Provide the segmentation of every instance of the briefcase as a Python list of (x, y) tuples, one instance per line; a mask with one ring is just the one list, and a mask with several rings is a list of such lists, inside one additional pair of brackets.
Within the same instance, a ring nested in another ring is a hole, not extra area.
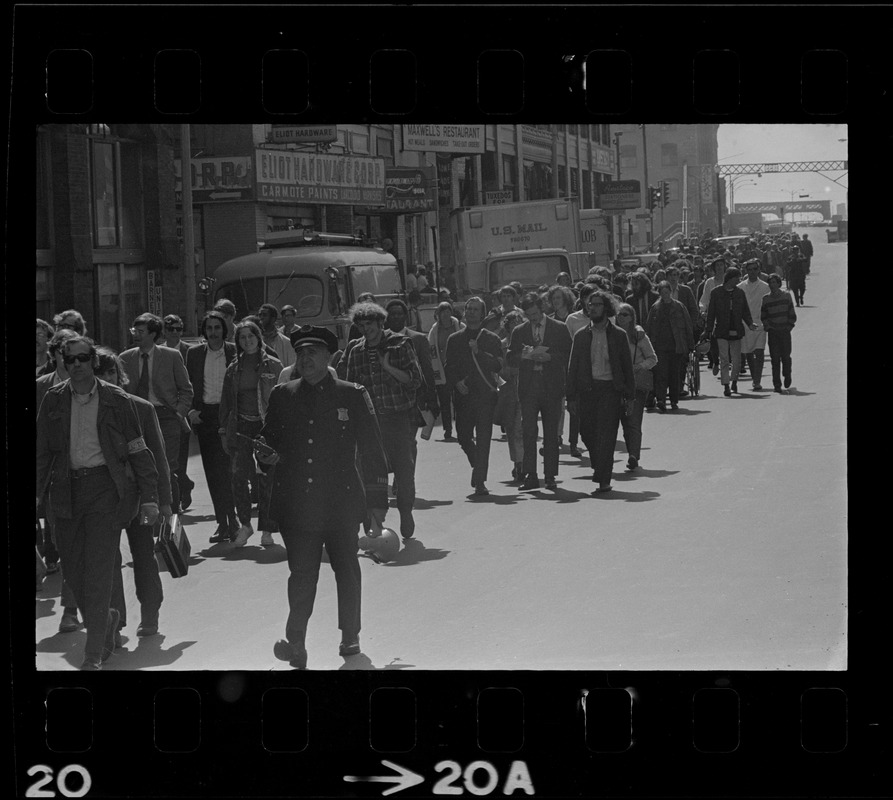
[(156, 545), (156, 558), (161, 571), (168, 571), (174, 579), (188, 574), (188, 560), (191, 553), (191, 546), (180, 519), (179, 515), (173, 514), (169, 521), (162, 521)]

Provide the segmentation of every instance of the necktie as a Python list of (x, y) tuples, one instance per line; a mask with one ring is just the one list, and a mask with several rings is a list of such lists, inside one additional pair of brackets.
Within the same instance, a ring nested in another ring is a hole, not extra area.
[(148, 400), (149, 396), (149, 367), (148, 354), (144, 353), (141, 356), (142, 363), (140, 375), (136, 390), (136, 394), (144, 399)]
[(535, 325), (533, 329), (533, 336), (535, 344), (538, 346), (542, 343), (542, 339), (539, 325)]

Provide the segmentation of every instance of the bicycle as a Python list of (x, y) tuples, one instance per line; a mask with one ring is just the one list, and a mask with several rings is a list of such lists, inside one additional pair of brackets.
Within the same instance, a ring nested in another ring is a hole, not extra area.
[(700, 357), (708, 351), (710, 346), (709, 340), (699, 342), (694, 349), (689, 352), (686, 363), (685, 376), (685, 384), (691, 396), (695, 397), (699, 396), (700, 388)]

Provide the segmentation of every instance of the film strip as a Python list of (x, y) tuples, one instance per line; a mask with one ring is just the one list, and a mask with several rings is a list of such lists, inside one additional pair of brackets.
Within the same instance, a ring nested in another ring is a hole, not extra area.
[[(542, 574), (514, 613), (501, 607), (505, 627), (480, 640), (479, 624), (501, 600), (499, 586), (482, 591), (475, 613), (453, 619), (448, 605), (427, 616), (388, 603), (376, 571), (363, 568), (364, 587), (379, 618), (364, 617), (363, 636), (373, 654), (379, 626), (405, 631), (400, 647), (352, 662), (311, 648), (309, 671), (287, 671), (274, 659), (254, 655), (280, 635), (287, 611), (285, 578), (256, 597), (228, 597), (225, 586), (208, 581), (218, 612), (217, 628), (204, 630), (221, 648), (185, 670), (177, 659), (204, 636), (200, 628), (126, 668), (95, 675), (34, 664), (35, 627), (21, 608), (25, 575), (14, 567), (11, 639), (14, 794), (18, 797), (425, 797), (434, 795), (563, 797), (796, 796), (889, 796), (889, 705), (883, 681), (884, 600), (874, 533), (835, 531), (845, 545), (825, 577), (841, 601), (839, 641), (823, 642), (828, 655), (804, 657), (798, 637), (775, 649), (778, 659), (754, 669), (752, 653), (647, 654), (663, 631), (643, 624), (654, 611), (625, 612), (598, 591), (605, 564), (594, 543), (578, 553), (593, 560), (591, 586), (558, 606), (547, 602), (563, 583), (549, 550), (538, 554)], [(447, 129), (500, 124), (738, 123), (849, 124), (864, 145), (890, 115), (885, 9), (651, 7), (227, 7), (18, 7), (14, 23), (9, 225), (11, 254), (30, 260), (35, 128), (40, 125), (273, 123), (323, 127), (355, 122)], [(612, 626), (643, 626), (634, 654), (602, 653), (586, 626), (606, 617)], [(535, 547), (540, 527), (562, 525), (558, 503), (552, 515), (501, 539), (509, 562), (517, 546)], [(485, 537), (494, 517), (446, 503), (434, 512)], [(312, 627), (335, 629), (334, 589), (324, 567)], [(707, 494), (692, 500), (693, 513), (667, 522), (669, 533), (722, 516)], [(257, 615), (257, 638), (227, 640), (227, 617), (239, 605)], [(536, 630), (577, 626), (560, 650), (545, 652)], [(461, 555), (469, 574), (486, 586), (487, 574), (476, 574), (474, 537), (466, 537)], [(29, 477), (10, 469), (10, 497), (27, 496)], [(803, 632), (816, 628), (809, 597), (798, 597)], [(28, 559), (23, 540), (10, 536), (12, 566)], [(412, 566), (420, 571), (450, 553), (432, 549)], [(428, 666), (415, 663), (413, 641), (437, 656)], [(613, 508), (601, 525), (625, 525), (621, 509)], [(856, 180), (864, 197), (880, 192), (864, 175)], [(763, 538), (772, 539), (775, 522), (760, 513)], [(846, 414), (816, 417), (816, 424), (845, 424)], [(7, 270), (8, 298), (20, 284), (18, 272)], [(38, 635), (38, 653), (62, 644)], [(779, 528), (779, 535), (811, 536), (795, 526)], [(634, 558), (623, 558), (631, 583), (636, 581)], [(12, 504), (10, 534), (21, 514)]]

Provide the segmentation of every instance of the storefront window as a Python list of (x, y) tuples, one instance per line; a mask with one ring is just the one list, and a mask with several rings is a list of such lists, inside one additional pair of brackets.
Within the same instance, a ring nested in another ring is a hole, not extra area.
[(143, 264), (96, 264), (96, 276), (98, 320), (96, 339), (117, 349), (122, 349), (130, 345), (128, 330), (134, 318), (145, 311), (147, 304)]
[(121, 209), (122, 239), (121, 246), (125, 248), (143, 248), (143, 221), (144, 217), (142, 202), (141, 159), (138, 145), (122, 143), (120, 147), (120, 154), (122, 201)]
[(92, 180), (93, 238), (94, 247), (113, 247), (118, 245), (117, 224), (117, 209), (118, 205), (117, 188), (117, 178), (115, 168), (115, 144), (110, 142), (93, 141), (91, 165)]

